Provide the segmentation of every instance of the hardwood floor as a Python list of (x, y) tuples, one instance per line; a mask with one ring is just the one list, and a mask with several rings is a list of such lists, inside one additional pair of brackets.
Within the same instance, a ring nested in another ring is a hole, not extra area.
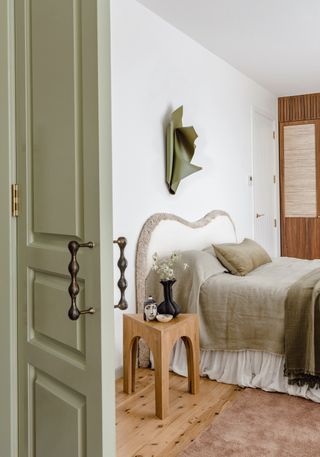
[(154, 375), (151, 369), (137, 369), (137, 385), (136, 392), (130, 395), (123, 393), (122, 379), (117, 380), (116, 386), (117, 402), (117, 418), (116, 422), (117, 440), (117, 457), (176, 457), (192, 441), (211, 424), (216, 416), (233, 401), (242, 389), (236, 386), (218, 383), (202, 377), (200, 383), (200, 394), (192, 395), (187, 392), (187, 379), (170, 372), (170, 414), (166, 419), (161, 420), (155, 416), (154, 387)]

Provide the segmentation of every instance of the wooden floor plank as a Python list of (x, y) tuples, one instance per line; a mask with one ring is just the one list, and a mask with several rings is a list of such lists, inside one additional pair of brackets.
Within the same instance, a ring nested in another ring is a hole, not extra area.
[(170, 373), (170, 415), (162, 421), (155, 416), (155, 399), (153, 371), (148, 369), (137, 369), (137, 385), (136, 392), (130, 395), (123, 393), (122, 384), (122, 379), (118, 380), (116, 385), (117, 401), (117, 457), (177, 457), (182, 450), (213, 422), (216, 416), (236, 398), (241, 389), (236, 386), (219, 383), (201, 377), (199, 394), (193, 395), (187, 392), (188, 383), (186, 378)]

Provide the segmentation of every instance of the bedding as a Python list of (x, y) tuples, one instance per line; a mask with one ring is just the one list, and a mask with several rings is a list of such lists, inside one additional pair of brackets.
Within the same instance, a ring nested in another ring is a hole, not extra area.
[[(308, 274), (320, 267), (320, 260), (311, 261), (291, 258), (278, 258), (253, 270), (245, 276), (236, 276), (216, 270), (213, 265), (207, 262), (205, 270), (201, 265), (202, 256), (195, 255), (193, 250), (181, 253), (181, 263), (189, 263), (190, 267), (187, 271), (178, 270), (176, 276), (177, 281), (174, 287), (174, 297), (176, 302), (180, 304), (183, 312), (197, 312), (200, 319), (200, 344), (202, 349), (214, 351), (259, 351), (281, 355), (285, 354), (285, 310), (286, 298), (290, 287), (303, 276)], [(148, 292), (159, 302), (162, 298), (162, 290), (157, 277), (151, 274), (147, 278), (146, 288)]]
[[(182, 312), (197, 312), (200, 289), (203, 283), (211, 277), (227, 272), (226, 268), (222, 266), (218, 259), (208, 251), (190, 250), (181, 253), (180, 261), (175, 266), (175, 277), (177, 281), (173, 286), (174, 299), (181, 307)], [(155, 299), (157, 303), (161, 303), (163, 299), (163, 288), (159, 280), (159, 275), (152, 269), (148, 275), (146, 281), (146, 292), (147, 296), (151, 295)], [(185, 270), (184, 264), (189, 265)]]
[(285, 374), (289, 379), (289, 383), (301, 385), (307, 384), (311, 387), (315, 386), (320, 387), (320, 305), (320, 268), (317, 268), (300, 279), (289, 288), (285, 303), (285, 351), (286, 359)]
[(269, 255), (258, 243), (253, 240), (245, 238), (241, 243), (232, 243), (214, 244), (213, 246), (217, 257), (224, 266), (234, 275), (243, 276), (260, 266), (267, 263), (271, 262), (271, 259)]
[[(302, 386), (288, 383), (288, 378), (284, 376), (285, 356), (266, 352), (245, 350), (237, 352), (201, 350), (200, 359), (200, 375), (216, 381), (231, 384), (252, 388), (260, 388), (266, 391), (286, 393), (290, 395), (299, 396), (320, 403), (320, 389), (316, 387), (311, 388), (306, 384)], [(188, 376), (188, 370), (185, 345), (180, 339), (173, 348), (170, 369), (181, 376)]]

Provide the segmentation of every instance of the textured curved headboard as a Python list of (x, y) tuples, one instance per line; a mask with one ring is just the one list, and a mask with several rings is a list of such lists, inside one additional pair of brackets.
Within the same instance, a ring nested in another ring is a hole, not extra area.
[(175, 215), (166, 213), (157, 213), (147, 219), (139, 235), (136, 254), (136, 303), (138, 313), (142, 310), (142, 305), (145, 298), (145, 280), (152, 264), (152, 255), (155, 251), (161, 256), (169, 255), (173, 251), (181, 251), (193, 249), (202, 249), (208, 247), (211, 243), (237, 242), (235, 227), (231, 217), (225, 212), (221, 210), (214, 210), (196, 222), (189, 222)]

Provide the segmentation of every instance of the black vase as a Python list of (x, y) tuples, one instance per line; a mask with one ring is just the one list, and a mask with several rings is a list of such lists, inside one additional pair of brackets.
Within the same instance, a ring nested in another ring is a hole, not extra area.
[(181, 311), (180, 306), (175, 303), (172, 297), (172, 286), (176, 281), (177, 280), (174, 279), (170, 280), (162, 280), (160, 281), (163, 286), (164, 292), (164, 301), (158, 305), (158, 309), (157, 309), (159, 314), (170, 314), (174, 316), (172, 317), (176, 317)]

